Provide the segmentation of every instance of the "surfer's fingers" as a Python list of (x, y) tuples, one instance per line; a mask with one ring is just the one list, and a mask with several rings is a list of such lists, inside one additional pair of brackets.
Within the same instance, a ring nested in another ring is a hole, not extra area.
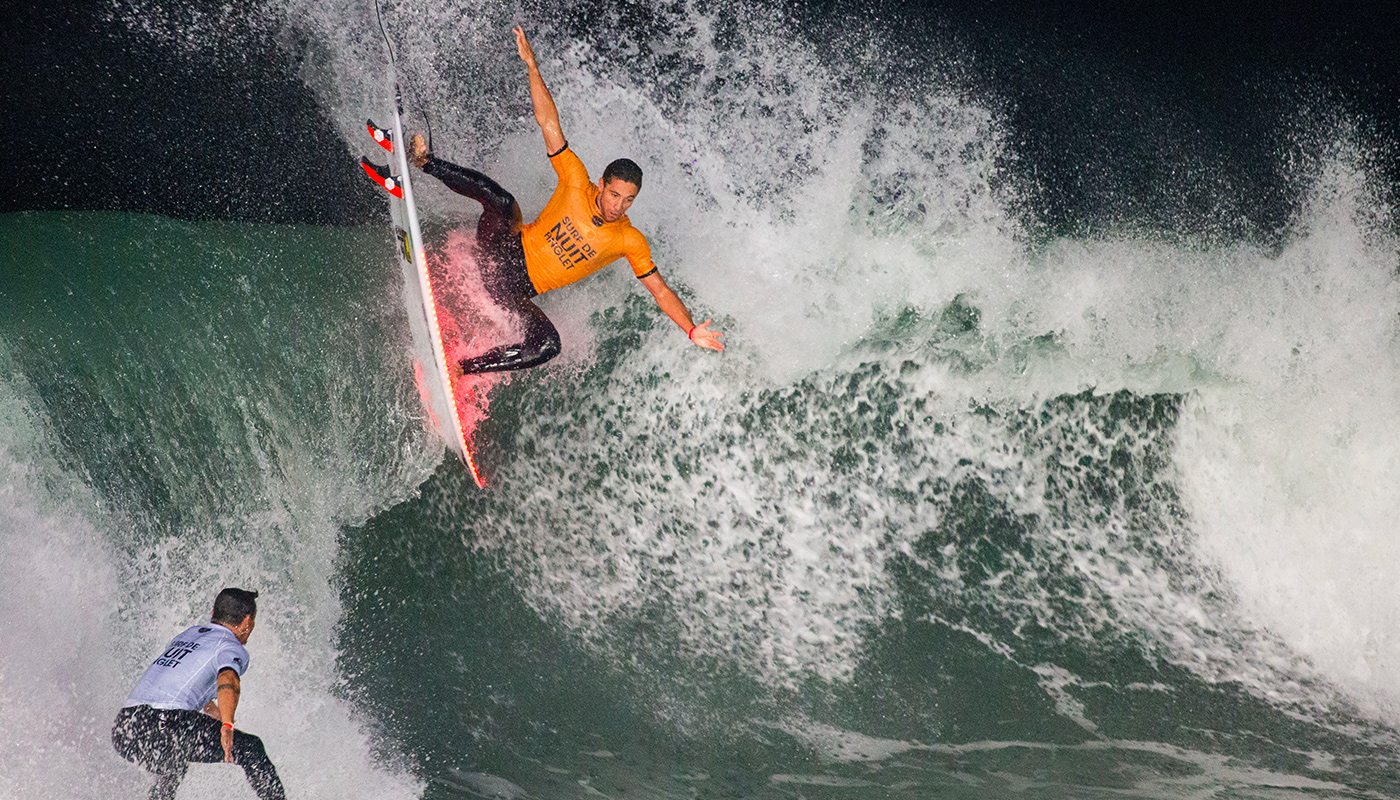
[(523, 26), (518, 26), (513, 30), (516, 36), (517, 48), (519, 56), (528, 63), (533, 62), (534, 56), (532, 49), (523, 30)]
[(703, 332), (703, 335), (694, 338), (694, 342), (699, 346), (719, 352), (724, 350), (724, 345), (719, 340), (720, 333), (706, 329), (698, 329), (698, 332)]

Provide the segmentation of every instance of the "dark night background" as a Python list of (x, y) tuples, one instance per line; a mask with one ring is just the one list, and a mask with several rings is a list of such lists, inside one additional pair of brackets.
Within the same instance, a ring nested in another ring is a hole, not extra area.
[[(912, 64), (935, 57), (930, 42), (956, 40), (970, 57), (974, 74), (996, 101), (1020, 165), (1035, 165), (1029, 201), (1035, 217), (1054, 233), (1084, 233), (1106, 224), (1145, 223), (1155, 229), (1212, 228), (1231, 236), (1274, 232), (1285, 224), (1298, 187), (1274, 166), (1283, 150), (1313, 147), (1299, 131), (1326, 129), (1331, 114), (1361, 121), (1363, 140), (1375, 146), (1375, 167), (1392, 187), (1400, 183), (1394, 142), (1400, 141), (1400, 9), (1393, 3), (1354, 4), (1292, 2), (1203, 5), (1136, 1), (1060, 2), (928, 0), (922, 3), (791, 4), (793, 16), (820, 28), (857, 20), (894, 20), (905, 41), (889, 56)], [(60, 4), (13, 7), (0, 40), (6, 111), (15, 135), (5, 150), (7, 174), (25, 176), (4, 198), (0, 211), (64, 208), (149, 211), (182, 218), (354, 225), (383, 211), (354, 166), (355, 160), (296, 75), (297, 47), (250, 28), (236, 56), (169, 54), (104, 22), (104, 2), (69, 0)]]
[(382, 203), (359, 173), (355, 161), (296, 74), (295, 58), (265, 34), (248, 32), (235, 53), (189, 58), (163, 52), (147, 39), (113, 28), (102, 18), (110, 5), (92, 0), (69, 0), (15, 8), (0, 39), (7, 118), (23, 132), (5, 151), (7, 173), (28, 175), (24, 190), (5, 194), (0, 211), (31, 209), (90, 209), (152, 212), (188, 219), (354, 224), (384, 212)]

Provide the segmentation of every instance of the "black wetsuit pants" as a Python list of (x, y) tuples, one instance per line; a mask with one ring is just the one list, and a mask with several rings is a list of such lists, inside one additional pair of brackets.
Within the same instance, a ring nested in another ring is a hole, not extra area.
[[(220, 721), (199, 711), (175, 709), (165, 710), (143, 705), (121, 709), (112, 731), (112, 742), (117, 752), (128, 761), (139, 764), (155, 774), (156, 782), (149, 795), (151, 800), (173, 800), (190, 762), (219, 763), (224, 761)], [(233, 734), (232, 753), (234, 762), (241, 766), (260, 800), (285, 800), (283, 786), (258, 737), (235, 729)]]
[(498, 304), (514, 312), (526, 327), (524, 340), (518, 344), (496, 347), (479, 356), (461, 360), (460, 365), (465, 374), (519, 370), (541, 365), (561, 353), (561, 343), (557, 329), (532, 300), (537, 293), (528, 276), (520, 234), (521, 210), (514, 197), (489, 177), (472, 169), (458, 166), (431, 156), (422, 171), (439, 179), (450, 189), (481, 203), (484, 210), (477, 229), (477, 241), (482, 260), (482, 275), (487, 289)]

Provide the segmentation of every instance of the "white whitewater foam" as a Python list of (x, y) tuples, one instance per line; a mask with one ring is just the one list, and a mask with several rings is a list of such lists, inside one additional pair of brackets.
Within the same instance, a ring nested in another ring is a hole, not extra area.
[(1395, 535), (1400, 513), (1400, 276), (1397, 272), (1397, 241), (1364, 225), (1365, 206), (1374, 202), (1365, 190), (1365, 177), (1348, 158), (1337, 158), (1320, 181), (1297, 236), (1276, 258), (1257, 262), (1230, 299), (1236, 322), (1223, 328), (1233, 385), (1196, 391), (1179, 434), (1180, 472), (1205, 549), (1226, 571), (1246, 612), (1308, 659), (1318, 672), (1343, 688), (1365, 713), (1393, 724), (1400, 720), (1400, 605), (1394, 578), (1400, 566), (1400, 542)]
[[(70, 504), (46, 502), (40, 487), (45, 480), (31, 464), (36, 433), (29, 410), (0, 383), (0, 587), (0, 611), (6, 620), (4, 637), (0, 637), (0, 795), (8, 798), (97, 797), (135, 795), (145, 790), (135, 776), (123, 770), (109, 740), (110, 725), (129, 686), (112, 668), (130, 655), (114, 608), (123, 595), (113, 553), (103, 545), (95, 526)], [(92, 508), (91, 497), (80, 505)]]

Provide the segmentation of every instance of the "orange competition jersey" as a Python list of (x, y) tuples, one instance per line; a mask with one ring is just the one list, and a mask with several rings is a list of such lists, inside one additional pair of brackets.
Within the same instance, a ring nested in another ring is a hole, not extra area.
[(558, 176), (558, 184), (549, 201), (534, 222), (521, 226), (521, 236), (529, 278), (538, 292), (543, 293), (578, 281), (625, 255), (635, 275), (640, 278), (656, 270), (645, 237), (633, 227), (625, 215), (615, 222), (603, 224), (594, 204), (598, 189), (590, 180), (583, 162), (567, 146), (549, 159)]

